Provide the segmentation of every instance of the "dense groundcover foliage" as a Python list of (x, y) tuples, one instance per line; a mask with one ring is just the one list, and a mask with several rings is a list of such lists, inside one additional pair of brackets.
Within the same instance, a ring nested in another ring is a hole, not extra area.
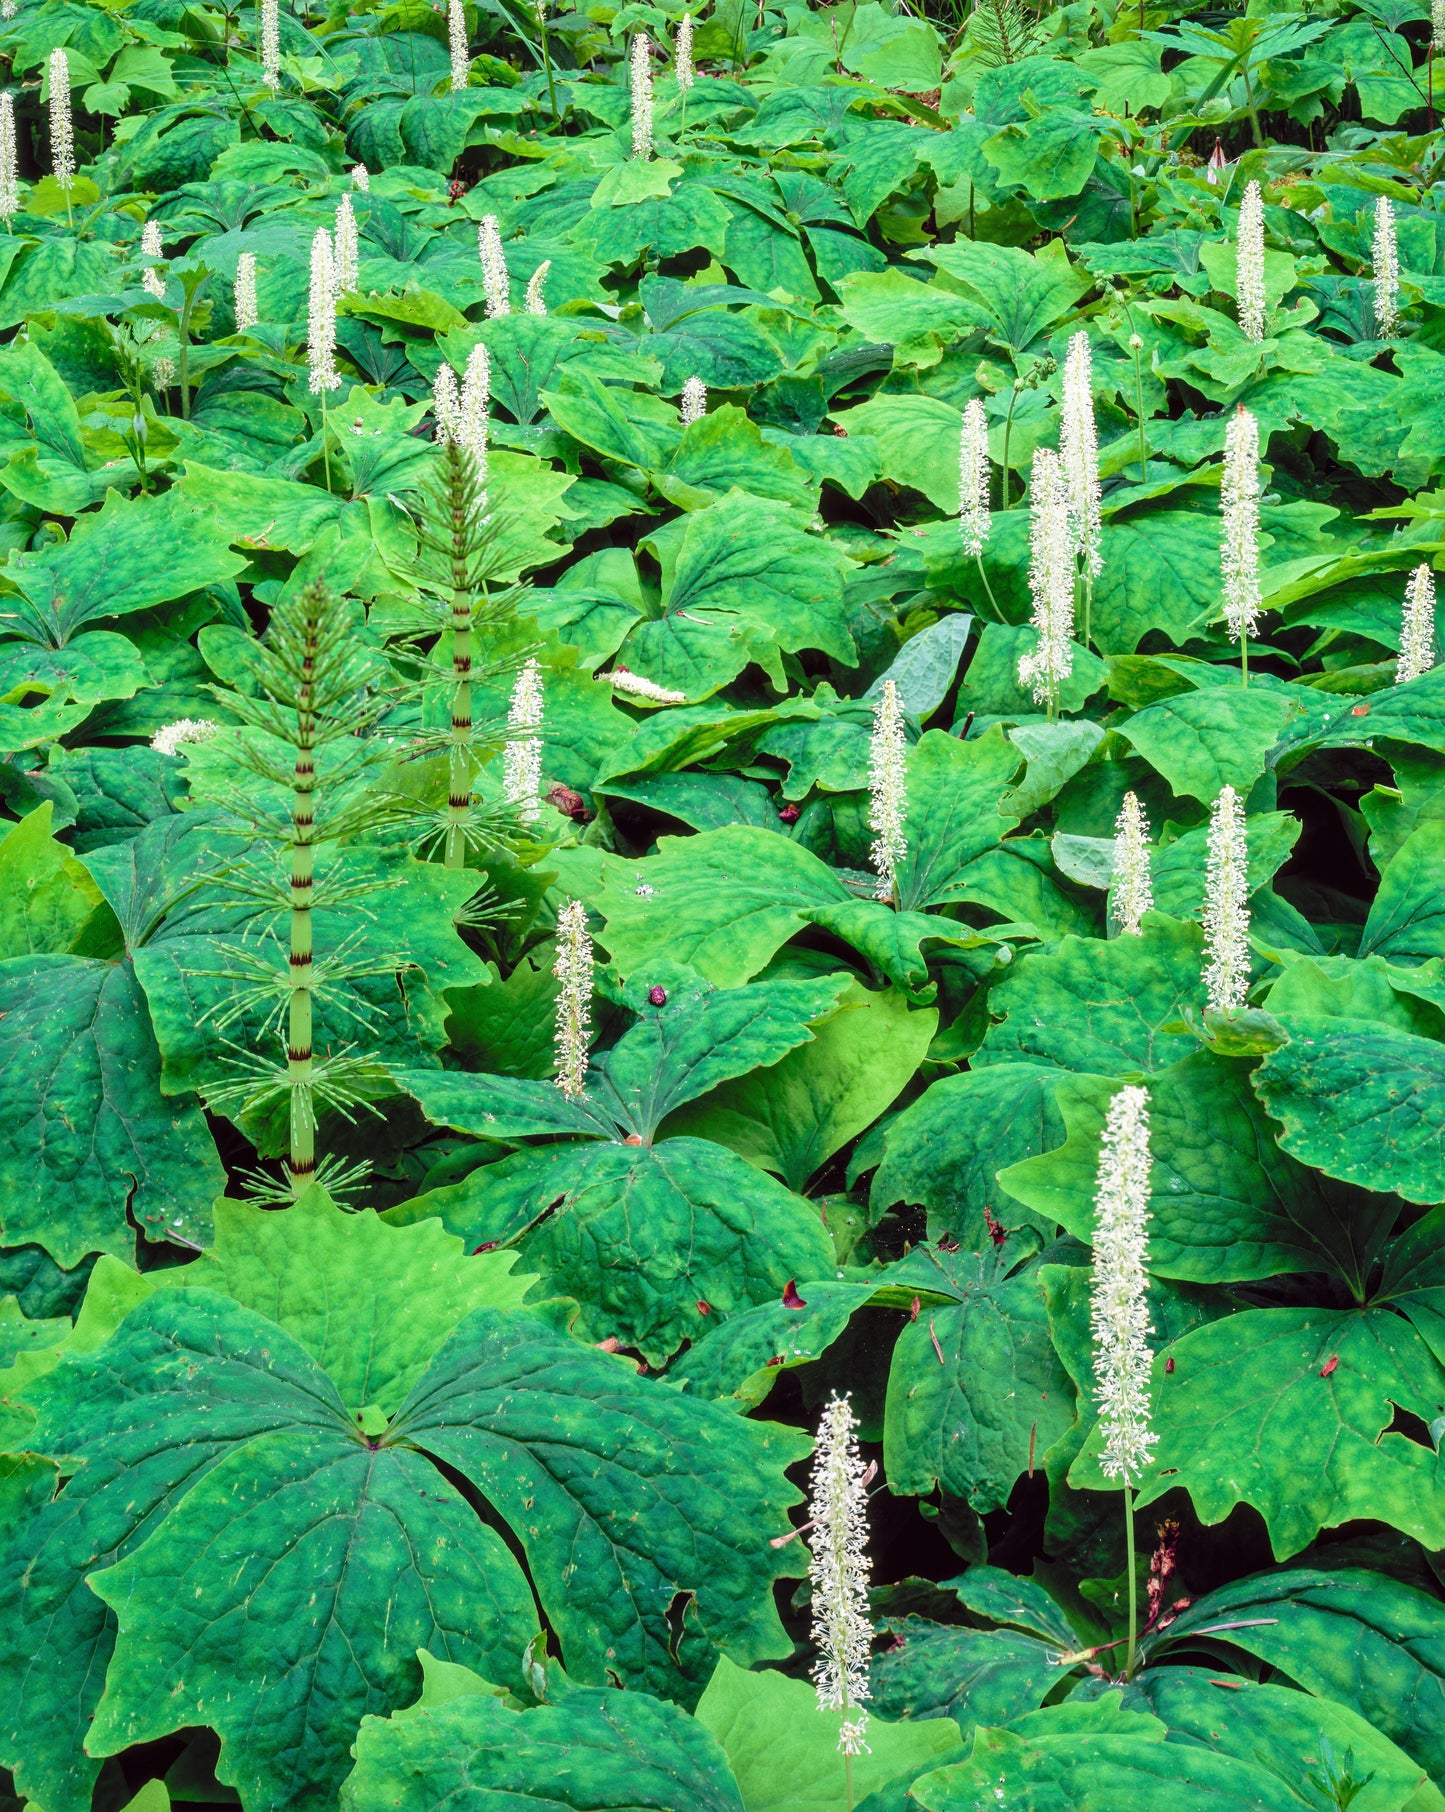
[[(1214, 9), (1099, 0), (926, 18), (875, 0), (539, 9), (509, 1), (270, 11), (179, 0), (6, 0), (0, 25), (19, 174), (9, 189), (0, 119), (0, 1366), (0, 1761), (10, 1799), (55, 1812), (237, 1802), (250, 1812), (511, 1807), (720, 1812), (1439, 1810), (1445, 1781), (1445, 685), (1421, 602), (1445, 543), (1445, 220), (1428, 12), (1413, 0)], [(1091, 1311), (1101, 1130), (1122, 1087), (1148, 1091), (1149, 1454), (1124, 1495), (1102, 1440)], [(806, 1505), (812, 1432), (835, 1393), (857, 1416), (869, 1497), (871, 1716), (850, 1776), (815, 1689)], [(1099, 438), (1097, 571), (1081, 570), (1051, 689), (1026, 686), (1071, 345)], [(1220, 478), (1239, 404), (1259, 427), (1259, 520), (1224, 534)], [(1250, 551), (1260, 560), (1246, 675), (1224, 605)], [(1149, 848), (1126, 873), (1115, 825), (1130, 794)], [(1232, 995), (1207, 980), (1234, 887)]]

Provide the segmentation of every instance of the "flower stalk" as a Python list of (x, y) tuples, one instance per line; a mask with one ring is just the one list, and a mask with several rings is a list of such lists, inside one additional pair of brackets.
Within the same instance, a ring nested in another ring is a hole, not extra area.
[(562, 909), (558, 922), (556, 959), (553, 972), (561, 986), (556, 1005), (555, 1051), (558, 1089), (570, 1100), (583, 1095), (587, 1072), (594, 959), (591, 941), (587, 930), (585, 909), (580, 901), (572, 900)]
[(1224, 617), (1230, 639), (1241, 644), (1241, 686), (1248, 686), (1248, 639), (1257, 632), (1262, 601), (1259, 577), (1260, 442), (1257, 419), (1240, 404), (1227, 427), (1221, 487), (1221, 563)]
[(850, 1812), (854, 1805), (853, 1758), (867, 1751), (869, 1660), (873, 1632), (868, 1610), (869, 1577), (866, 1473), (856, 1441), (857, 1422), (849, 1397), (834, 1394), (825, 1407), (818, 1429), (810, 1488), (810, 1578), (812, 1586), (812, 1637), (818, 1653), (813, 1670), (819, 1710), (841, 1712), (838, 1747), (844, 1759), (846, 1800)]
[(1248, 340), (1259, 343), (1265, 338), (1266, 316), (1264, 218), (1262, 191), (1258, 180), (1251, 180), (1246, 187), (1239, 214), (1236, 244), (1236, 297), (1239, 326)]
[(875, 836), (869, 853), (878, 878), (877, 898), (897, 904), (897, 870), (907, 854), (906, 822), (906, 741), (902, 706), (896, 682), (887, 678), (876, 701), (870, 746), (868, 823)]
[(1436, 663), (1435, 632), (1435, 587), (1433, 574), (1428, 563), (1421, 563), (1411, 574), (1407, 584), (1402, 617), (1401, 643), (1396, 670), (1396, 684), (1407, 683), (1431, 671)]
[(1250, 976), (1248, 851), (1244, 805), (1233, 787), (1225, 785), (1212, 808), (1209, 830), (1204, 915), (1206, 967), (1204, 975), (1208, 1007), (1217, 1012), (1232, 1012), (1245, 1006)]
[(1058, 715), (1062, 683), (1072, 674), (1075, 579), (1074, 541), (1070, 525), (1068, 489), (1057, 456), (1050, 449), (1039, 447), (1033, 458), (1030, 491), (1031, 533), (1030, 589), (1033, 601), (1032, 621), (1038, 635), (1035, 650), (1019, 659), (1018, 682), (1031, 690), (1035, 702), (1045, 706), (1051, 723)]

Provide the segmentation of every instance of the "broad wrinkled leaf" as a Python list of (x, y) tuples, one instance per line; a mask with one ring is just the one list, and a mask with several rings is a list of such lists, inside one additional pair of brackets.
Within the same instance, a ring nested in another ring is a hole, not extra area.
[(742, 1803), (720, 1748), (705, 1727), (676, 1708), (637, 1692), (572, 1687), (559, 1701), (523, 1710), (510, 1709), (479, 1679), (473, 1689), (381, 1719), (363, 1722), (356, 1745), (357, 1765), (341, 1789), (342, 1812), (368, 1812), (382, 1804), (406, 1812), (434, 1812), (455, 1804), (544, 1808), (585, 1804), (591, 1812), (742, 1812)]

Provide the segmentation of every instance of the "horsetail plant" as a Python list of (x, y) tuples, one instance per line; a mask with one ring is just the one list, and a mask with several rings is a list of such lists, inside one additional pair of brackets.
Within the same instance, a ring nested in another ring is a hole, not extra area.
[[(317, 1154), (318, 1108), (325, 1106), (350, 1121), (384, 1078), (378, 1063), (347, 1045), (316, 1055), (316, 1008), (365, 1024), (371, 1011), (347, 984), (406, 966), (397, 955), (360, 953), (356, 937), (317, 952), (315, 909), (353, 902), (386, 885), (385, 880), (345, 874), (339, 857), (318, 867), (318, 850), (387, 824), (399, 810), (395, 795), (367, 783), (393, 758), (389, 742), (370, 734), (391, 703), (377, 685), (384, 672), (375, 656), (357, 641), (352, 609), (322, 585), (312, 583), (277, 605), (252, 662), (257, 696), (217, 689), (217, 695), (244, 727), (233, 746), (236, 763), (263, 786), (234, 784), (220, 793), (220, 803), (257, 846), (217, 876), (217, 892), (233, 906), (260, 909), (260, 938), (222, 947), (231, 966), (213, 973), (233, 986), (214, 1018), (219, 1032), (259, 1016), (263, 1032), (279, 1033), (285, 1044), (281, 1061), (228, 1042), (236, 1079), (210, 1091), (210, 1104), (232, 1115), (262, 1115), (286, 1102), (289, 1134), (283, 1189), (259, 1173), (250, 1178), (255, 1199), (279, 1203), (298, 1198), (314, 1180), (336, 1193), (355, 1183), (365, 1170)], [(287, 927), (283, 945), (275, 923), (282, 914)]]

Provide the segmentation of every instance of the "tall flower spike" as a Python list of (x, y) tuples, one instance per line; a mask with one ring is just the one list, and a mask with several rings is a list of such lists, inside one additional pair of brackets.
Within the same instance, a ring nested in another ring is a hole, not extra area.
[(1116, 823), (1114, 850), (1114, 871), (1111, 903), (1121, 934), (1140, 935), (1143, 914), (1153, 906), (1149, 825), (1138, 797), (1131, 791), (1125, 795)]
[(1074, 548), (1090, 578), (1102, 572), (1102, 517), (1097, 434), (1092, 387), (1092, 359), (1087, 333), (1081, 331), (1071, 336), (1066, 355), (1063, 383), (1060, 455), (1068, 496), (1069, 525)]
[(693, 59), (693, 16), (686, 12), (678, 26), (675, 43), (674, 60), (675, 78), (679, 92), (685, 94), (695, 83), (695, 73)]
[(1248, 852), (1244, 806), (1232, 786), (1224, 786), (1212, 810), (1209, 828), (1205, 902), (1203, 917), (1207, 963), (1204, 973), (1208, 1007), (1216, 1011), (1233, 1011), (1246, 1005), (1250, 966), (1248, 891)]
[(1432, 571), (1427, 563), (1422, 563), (1411, 574), (1407, 584), (1402, 619), (1401, 643), (1396, 672), (1396, 684), (1407, 683), (1432, 670), (1436, 663), (1435, 638), (1435, 585)]
[(1252, 180), (1246, 187), (1239, 214), (1236, 248), (1236, 297), (1239, 326), (1247, 339), (1256, 342), (1263, 341), (1265, 332), (1264, 239), (1264, 218), (1262, 194), (1259, 182)]
[(706, 414), (706, 386), (699, 376), (693, 375), (685, 381), (681, 394), (679, 408), (680, 420), (684, 426), (701, 419)]
[(1399, 330), (1399, 268), (1396, 226), (1393, 205), (1388, 197), (1381, 195), (1376, 201), (1372, 253), (1373, 285), (1373, 307), (1380, 339), (1392, 339)]
[(869, 1573), (866, 1476), (855, 1433), (858, 1425), (848, 1397), (833, 1395), (825, 1407), (819, 1425), (810, 1484), (812, 1635), (818, 1654), (813, 1671), (819, 1708), (843, 1713), (837, 1748), (847, 1757), (865, 1751), (870, 1652), (873, 1633), (868, 1604)]
[(19, 209), (18, 169), (13, 102), (9, 89), (0, 92), (0, 219), (9, 220)]
[(57, 47), (50, 52), (47, 69), (49, 88), (49, 118), (53, 172), (60, 189), (68, 193), (73, 185), (76, 170), (70, 97), (70, 80), (68, 58), (64, 48)]
[(1223, 609), (1230, 639), (1237, 642), (1257, 631), (1261, 600), (1259, 580), (1259, 435), (1257, 419), (1241, 405), (1237, 409), (1227, 428), (1221, 488), (1221, 565), (1223, 584)]
[(630, 62), (631, 129), (632, 155), (635, 159), (648, 160), (653, 157), (653, 97), (649, 39), (645, 32), (639, 31), (633, 35)]
[(479, 342), (469, 355), (461, 389), (458, 437), (461, 444), (472, 456), (476, 464), (479, 484), (486, 482), (489, 429), (490, 379), (490, 361), (486, 346)]
[(518, 673), (512, 692), (508, 717), (508, 737), (504, 747), (504, 795), (525, 824), (535, 823), (540, 816), (541, 767), (543, 748), (540, 732), (544, 709), (543, 687), (536, 660), (530, 658)]
[(1153, 1356), (1146, 1337), (1152, 1330), (1148, 1312), (1146, 1268), (1151, 1168), (1147, 1090), (1132, 1086), (1120, 1089), (1111, 1101), (1101, 1145), (1095, 1202), (1091, 1312), (1096, 1390), (1104, 1446), (1099, 1465), (1106, 1476), (1136, 1482), (1150, 1459), (1158, 1438), (1150, 1431), (1150, 1373)]
[[(142, 255), (159, 259), (163, 254), (160, 225), (152, 220), (147, 220), (142, 227), (140, 246)], [(161, 272), (152, 267), (147, 267), (142, 274), (141, 282), (144, 289), (158, 299), (163, 298), (165, 291), (165, 278)]]
[(870, 854), (878, 880), (877, 897), (882, 901), (894, 897), (897, 868), (908, 852), (905, 831), (906, 807), (906, 742), (902, 707), (896, 682), (885, 680), (875, 707), (870, 747), (869, 782), (869, 826), (875, 835)]
[(354, 191), (365, 193), (369, 192), (369, 173), (364, 163), (359, 163), (352, 167), (349, 173)]
[(455, 371), (448, 361), (443, 360), (434, 379), (433, 392), (433, 440), (439, 446), (447, 446), (459, 438), (461, 411), (460, 398)]
[(564, 907), (558, 919), (557, 952), (553, 973), (561, 985), (556, 1005), (556, 1051), (557, 1087), (571, 1099), (583, 1094), (588, 1066), (591, 1000), (593, 989), (593, 956), (583, 903), (573, 900)]
[(1018, 673), (1020, 684), (1029, 687), (1036, 702), (1057, 710), (1060, 688), (1073, 670), (1074, 555), (1069, 521), (1068, 492), (1057, 456), (1050, 449), (1039, 447), (1034, 454), (1030, 483), (1031, 553), (1029, 579), (1037, 641), (1034, 651), (1021, 658)]
[(176, 756), (182, 745), (203, 743), (217, 733), (219, 726), (214, 720), (181, 718), (166, 725), (156, 732), (151, 741), (150, 748), (167, 756)]
[(279, 0), (261, 0), (260, 21), (262, 76), (263, 85), (274, 91), (280, 88)]
[(661, 704), (680, 704), (686, 702), (686, 693), (661, 687), (644, 676), (632, 672), (625, 667), (616, 667), (611, 672), (599, 674), (598, 678), (623, 693), (649, 702)]
[(359, 287), (359, 242), (357, 226), (350, 194), (343, 194), (336, 209), (333, 244), (334, 248), (334, 282), (338, 295), (356, 292)]
[(492, 318), (508, 315), (510, 311), (510, 292), (509, 275), (496, 215), (487, 215), (480, 222), (478, 232), (478, 246), (484, 286), (487, 317)]
[(259, 319), (259, 311), (256, 284), (256, 271), (255, 254), (243, 251), (238, 258), (233, 293), (233, 306), (237, 331), (244, 331), (256, 325)]
[(987, 420), (982, 399), (975, 398), (968, 401), (963, 413), (960, 438), (959, 469), (959, 514), (961, 535), (965, 552), (975, 557), (980, 556), (991, 532), (989, 487), (990, 475)]
[(320, 228), (313, 237), (311, 257), (308, 324), (309, 391), (313, 394), (322, 394), (340, 387), (341, 381), (335, 366), (335, 297), (332, 240), (326, 229)]
[(546, 279), (551, 267), (551, 259), (540, 262), (528, 283), (524, 296), (524, 311), (530, 315), (539, 316), (546, 316), (545, 296), (544, 292)]
[(463, 0), (448, 0), (447, 14), (450, 61), (450, 86), (452, 93), (464, 90), (469, 84), (471, 61)]

